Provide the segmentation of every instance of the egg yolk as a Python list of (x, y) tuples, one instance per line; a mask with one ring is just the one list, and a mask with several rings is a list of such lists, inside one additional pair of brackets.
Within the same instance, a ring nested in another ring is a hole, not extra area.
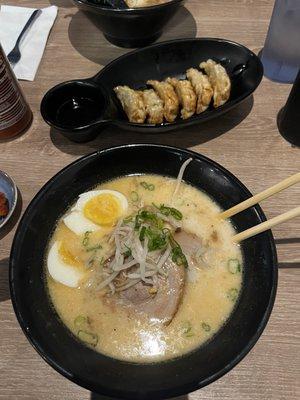
[(69, 265), (80, 267), (82, 266), (82, 264), (78, 259), (77, 257), (73, 255), (65, 245), (66, 244), (62, 243), (61, 244), (59, 248), (59, 254), (63, 262)]
[(87, 202), (84, 207), (84, 216), (93, 222), (99, 225), (105, 225), (112, 226), (120, 215), (121, 215), (121, 211), (119, 202), (113, 195), (109, 194), (101, 194), (94, 197)]

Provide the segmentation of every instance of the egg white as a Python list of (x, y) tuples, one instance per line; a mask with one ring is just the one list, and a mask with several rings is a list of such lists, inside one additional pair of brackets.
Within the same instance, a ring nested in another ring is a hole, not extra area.
[(48, 254), (47, 262), (47, 266), (49, 274), (54, 280), (63, 284), (64, 285), (75, 288), (79, 286), (79, 282), (84, 276), (84, 272), (80, 271), (77, 267), (67, 264), (63, 261), (59, 253), (60, 242), (55, 242), (52, 246)]
[(126, 198), (122, 193), (112, 190), (94, 190), (88, 192), (82, 193), (79, 197), (75, 205), (67, 216), (63, 218), (63, 221), (68, 228), (78, 235), (81, 235), (88, 231), (94, 232), (102, 229), (101, 225), (97, 225), (90, 220), (84, 216), (84, 208), (87, 202), (93, 198), (99, 195), (104, 194), (109, 194), (116, 198), (119, 204), (121, 210), (121, 214), (124, 214), (128, 208), (128, 202)]

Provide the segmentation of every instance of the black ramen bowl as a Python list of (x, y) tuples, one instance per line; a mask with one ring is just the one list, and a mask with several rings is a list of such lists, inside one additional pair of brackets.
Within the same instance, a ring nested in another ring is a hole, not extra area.
[[(122, 129), (145, 133), (163, 133), (167, 131), (175, 130), (216, 118), (235, 107), (252, 94), (261, 81), (263, 74), (263, 68), (260, 60), (255, 54), (245, 47), (237, 43), (223, 39), (203, 38), (199, 39), (183, 39), (164, 42), (139, 50), (124, 55), (107, 65), (94, 78), (74, 80), (62, 83), (54, 87), (47, 92), (41, 102), (41, 114), (46, 122), (69, 139), (75, 142), (83, 142), (94, 139), (107, 125), (113, 125)], [(185, 120), (179, 118), (172, 123), (164, 123), (160, 125), (130, 123), (122, 109), (121, 105), (114, 93), (113, 88), (119, 85), (127, 85), (135, 89), (145, 89), (147, 79), (163, 80), (170, 76), (181, 79), (185, 77), (186, 70), (191, 67), (199, 67), (200, 62), (207, 60), (209, 57), (220, 63), (225, 67), (231, 79), (232, 87), (229, 101), (215, 110), (212, 106), (204, 112)]]
[[(218, 379), (236, 365), (252, 348), (265, 328), (273, 306), (277, 284), (277, 262), (275, 244), (270, 230), (242, 242), (241, 247), (244, 259), (244, 269), (243, 284), (237, 306), (224, 326), (212, 339), (192, 352), (168, 361), (148, 364), (120, 361), (98, 353), (80, 343), (60, 320), (51, 303), (45, 280), (44, 258), (48, 242), (57, 220), (75, 200), (79, 194), (102, 182), (130, 174), (160, 174), (172, 177), (176, 177), (183, 162), (191, 156), (193, 160), (185, 171), (185, 181), (205, 192), (223, 208), (226, 209), (248, 198), (251, 194), (236, 177), (215, 162), (191, 151), (161, 145), (128, 145), (95, 152), (74, 162), (55, 175), (38, 193), (27, 208), (16, 232), (11, 252), (9, 277), (12, 302), (19, 322), (27, 338), (40, 355), (55, 369), (70, 380), (94, 392), (113, 397), (127, 399), (160, 399), (181, 395), (198, 389)], [(242, 231), (265, 220), (265, 216), (260, 207), (256, 206), (242, 212), (231, 219), (237, 231)]]
[(92, 13), (97, 20), (97, 24), (101, 29), (106, 39), (110, 42), (121, 47), (134, 48), (148, 45), (160, 37), (166, 25), (186, 0), (172, 0), (164, 4), (148, 7), (131, 9), (126, 7), (125, 1), (112, 1), (113, 7), (109, 6), (104, 0), (72, 0), (75, 5), (81, 10), (85, 12)]

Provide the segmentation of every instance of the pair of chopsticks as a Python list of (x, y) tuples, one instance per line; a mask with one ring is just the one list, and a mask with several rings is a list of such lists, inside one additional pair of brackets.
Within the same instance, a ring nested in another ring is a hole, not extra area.
[[(236, 214), (252, 206), (263, 200), (268, 198), (278, 193), (295, 184), (300, 182), (300, 172), (299, 172), (260, 193), (256, 195), (221, 213), (220, 213), (219, 217), (222, 219), (226, 219), (231, 217)], [(300, 216), (300, 206), (299, 206), (289, 211), (271, 219), (246, 230), (237, 234), (232, 237), (235, 242), (240, 242), (255, 235), (263, 232), (275, 226), (291, 219), (295, 217)]]

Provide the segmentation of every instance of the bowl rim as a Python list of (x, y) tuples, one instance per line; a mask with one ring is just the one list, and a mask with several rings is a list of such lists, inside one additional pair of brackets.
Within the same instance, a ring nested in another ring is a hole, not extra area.
[[(178, 120), (172, 123), (165, 122), (162, 126), (146, 123), (142, 124), (119, 120), (111, 119), (104, 120), (99, 119), (87, 124), (71, 128), (60, 125), (48, 117), (47, 113), (45, 110), (48, 99), (55, 91), (67, 85), (79, 83), (88, 84), (92, 82), (99, 86), (99, 90), (102, 90), (105, 97), (110, 96), (105, 86), (101, 82), (101, 76), (109, 69), (117, 63), (121, 62), (125, 59), (141, 52), (178, 43), (189, 42), (201, 43), (202, 42), (218, 42), (231, 45), (239, 48), (246, 52), (258, 62), (259, 70), (259, 75), (257, 81), (257, 85), (250, 90), (246, 91), (243, 95), (233, 100), (229, 100), (228, 102), (214, 110), (209, 110), (209, 115), (206, 115), (204, 121), (218, 117), (217, 111), (220, 115), (229, 105), (233, 106), (241, 102), (251, 95), (257, 88), (260, 84), (263, 77), (263, 66), (258, 56), (248, 48), (242, 44), (225, 38), (207, 37), (199, 38), (185, 38), (175, 39), (159, 42), (145, 47), (132, 50), (112, 60), (93, 76), (88, 78), (80, 78), (62, 82), (50, 88), (44, 95), (41, 101), (40, 110), (42, 116), (46, 123), (52, 126), (56, 129), (66, 132), (72, 131), (78, 133), (90, 128), (99, 124), (109, 124), (126, 129), (127, 127), (134, 128), (141, 128), (147, 132), (147, 128), (156, 129), (166, 128), (173, 126), (184, 128), (188, 126), (190, 119), (186, 120)], [(201, 114), (195, 115), (198, 123), (202, 123)], [(168, 132), (166, 130), (161, 133)]]
[(12, 178), (5, 172), (1, 170), (0, 171), (0, 176), (3, 175), (8, 182), (13, 190), (13, 200), (11, 206), (7, 215), (0, 223), (0, 229), (4, 227), (8, 222), (12, 216), (16, 207), (18, 199), (18, 192), (16, 184)]
[[(31, 331), (26, 329), (26, 324), (18, 308), (15, 292), (14, 279), (14, 269), (13, 262), (15, 249), (20, 246), (19, 237), (26, 228), (26, 221), (30, 212), (43, 196), (45, 190), (54, 183), (57, 178), (75, 165), (85, 161), (108, 153), (129, 148), (133, 148), (138, 149), (142, 147), (155, 148), (162, 148), (171, 151), (175, 151), (185, 155), (191, 157), (206, 161), (224, 173), (246, 194), (251, 195), (251, 193), (241, 181), (228, 170), (213, 160), (201, 154), (194, 151), (173, 146), (147, 143), (136, 143), (134, 144), (113, 146), (87, 154), (75, 160), (63, 168), (47, 181), (33, 198), (23, 214), (14, 237), (10, 253), (9, 270), (9, 283), (12, 305), (20, 326), (28, 341), (41, 357), (55, 370), (66, 378), (88, 390), (97, 392), (101, 387), (101, 394), (115, 397), (121, 394), (121, 398), (131, 400), (139, 397), (130, 392), (115, 392), (99, 383), (93, 387), (86, 381), (77, 376), (72, 375), (48, 355), (35, 339)], [(263, 332), (269, 320), (274, 304), (277, 290), (278, 278), (278, 267), (276, 247), (273, 235), (271, 229), (267, 233), (272, 255), (272, 261), (273, 281), (268, 304), (264, 314), (255, 332), (244, 348), (239, 354), (220, 370), (214, 374), (201, 381), (194, 381), (184, 385), (174, 386), (170, 393), (170, 389), (150, 392), (145, 397), (154, 396), (158, 399), (163, 399), (183, 395), (199, 389), (215, 381), (223, 376), (236, 366), (250, 351), (254, 346)], [(266, 219), (265, 214), (258, 203), (254, 208), (262, 220)], [(119, 360), (113, 359), (119, 362), (124, 362)]]
[(184, 2), (187, 0), (169, 0), (168, 2), (156, 5), (144, 7), (141, 7), (122, 9), (105, 7), (101, 5), (97, 5), (92, 3), (87, 2), (84, 0), (72, 0), (75, 4), (79, 4), (85, 6), (94, 10), (100, 10), (106, 13), (111, 14), (145, 14), (149, 11), (154, 11), (166, 8), (174, 4), (174, 5), (178, 3), (179, 4)]

